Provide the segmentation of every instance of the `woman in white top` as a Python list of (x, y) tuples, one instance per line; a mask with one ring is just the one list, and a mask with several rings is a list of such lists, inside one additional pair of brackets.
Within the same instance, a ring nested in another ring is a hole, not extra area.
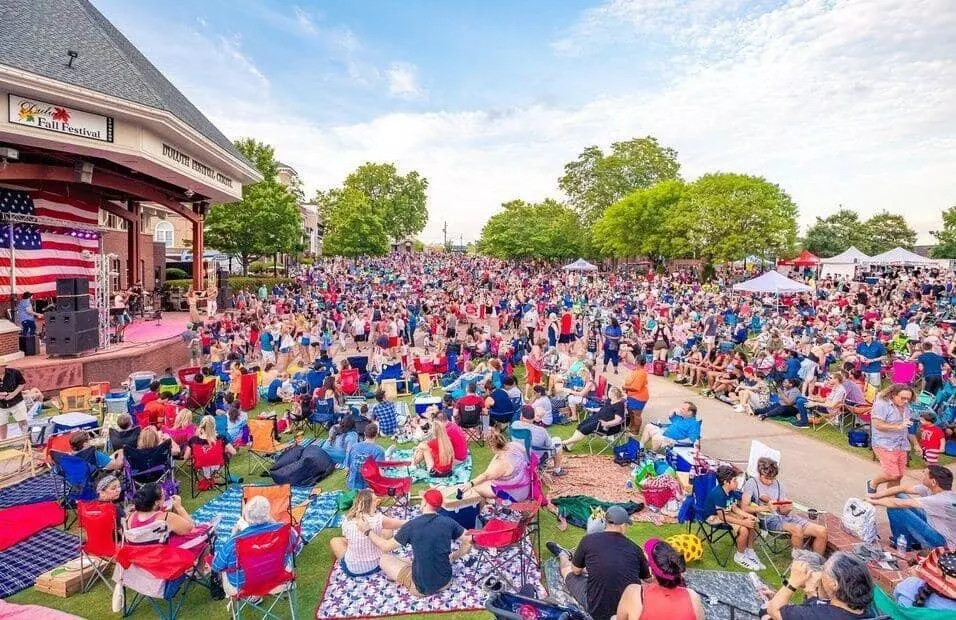
[(340, 562), (342, 570), (351, 578), (364, 577), (379, 571), (379, 562), (382, 552), (364, 532), (368, 529), (382, 538), (390, 538), (405, 522), (401, 520), (389, 518), (375, 511), (374, 496), (370, 490), (366, 489), (358, 492), (349, 511), (343, 520), (341, 526), (343, 536), (332, 538), (330, 542), (331, 551)]

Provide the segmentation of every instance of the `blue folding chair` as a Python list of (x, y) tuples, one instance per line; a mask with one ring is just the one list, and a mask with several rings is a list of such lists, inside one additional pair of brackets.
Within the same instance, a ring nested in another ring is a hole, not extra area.
[(323, 385), (328, 374), (326, 370), (319, 371), (312, 369), (305, 374), (305, 381), (307, 382), (308, 388), (310, 394)]
[(327, 430), (334, 422), (335, 417), (333, 406), (329, 400), (315, 400), (313, 403), (313, 408), (308, 417), (308, 422), (311, 429), (316, 438), (320, 436), (323, 429)]
[(94, 476), (97, 470), (96, 461), (96, 448), (91, 446), (73, 454), (54, 451), (50, 453), (52, 464), (52, 471), (60, 486), (60, 502), (64, 509), (74, 513), (73, 520), (64, 521), (64, 529), (69, 529), (76, 518), (76, 502), (96, 499)]
[(715, 524), (709, 523), (704, 515), (707, 496), (717, 485), (717, 477), (714, 471), (696, 473), (692, 481), (693, 517), (688, 522), (688, 534), (696, 525), (696, 534), (706, 541), (714, 557), (721, 567), (726, 567), (732, 552), (720, 554), (717, 549), (717, 543), (729, 536), (732, 544), (730, 549), (734, 549), (733, 531), (730, 525), (725, 522)]

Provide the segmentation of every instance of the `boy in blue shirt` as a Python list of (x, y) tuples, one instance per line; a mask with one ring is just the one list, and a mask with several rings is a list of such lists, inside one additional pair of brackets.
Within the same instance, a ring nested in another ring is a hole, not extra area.
[(732, 466), (722, 465), (716, 470), (717, 486), (709, 492), (704, 502), (703, 513), (698, 518), (716, 526), (730, 526), (736, 545), (734, 562), (749, 570), (764, 570), (765, 566), (759, 560), (753, 547), (758, 522), (756, 517), (745, 512), (737, 505), (737, 472)]
[(882, 380), (880, 375), (882, 359), (886, 356), (887, 351), (883, 344), (874, 339), (872, 332), (868, 331), (863, 333), (863, 342), (857, 345), (856, 352), (862, 365), (861, 369), (869, 383), (879, 388)]
[(919, 365), (920, 372), (924, 379), (924, 391), (929, 392), (935, 395), (940, 389), (943, 383), (942, 379), (944, 360), (941, 356), (932, 351), (932, 344), (925, 341), (922, 345), (922, 352), (915, 358)]
[(378, 435), (378, 427), (373, 421), (364, 426), (364, 440), (351, 446), (347, 452), (344, 461), (344, 465), (347, 470), (347, 488), (351, 490), (359, 490), (367, 488), (366, 483), (360, 472), (362, 465), (370, 456), (377, 461), (385, 460), (385, 450), (374, 442)]

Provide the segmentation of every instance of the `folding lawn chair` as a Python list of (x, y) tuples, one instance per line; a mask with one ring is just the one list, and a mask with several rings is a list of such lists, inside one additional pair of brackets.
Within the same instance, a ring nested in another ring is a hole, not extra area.
[(369, 359), (368, 356), (350, 356), (346, 358), (349, 363), (350, 369), (358, 370), (358, 381), (368, 383), (372, 381), (368, 370), (368, 363)]
[[(243, 609), (251, 608), (261, 612), (263, 618), (270, 618), (278, 620), (281, 616), (273, 611), (284, 599), (288, 601), (290, 615), (293, 620), (296, 618), (296, 577), (293, 559), (295, 550), (295, 535), (291, 526), (285, 525), (276, 529), (254, 534), (239, 535), (235, 541), (236, 551), (237, 571), (242, 571), (244, 579), (236, 594), (230, 597), (232, 618), (239, 618)], [(267, 597), (273, 597), (270, 603), (266, 605)]]
[[(622, 443), (627, 433), (626, 425), (623, 421), (620, 425), (607, 429), (603, 429), (599, 426), (588, 438), (587, 446), (591, 455), (599, 455), (609, 450), (613, 452), (613, 449)], [(595, 442), (600, 447), (596, 452), (594, 446)]]
[(201, 371), (201, 367), (188, 367), (177, 370), (177, 375), (180, 384), (184, 386), (195, 381), (195, 375)]
[(732, 553), (718, 554), (717, 545), (722, 539), (730, 537), (731, 549), (735, 549), (732, 529), (730, 525), (725, 522), (713, 524), (702, 518), (705, 509), (706, 499), (711, 490), (717, 486), (716, 471), (703, 471), (696, 474), (692, 480), (693, 518), (688, 521), (688, 534), (696, 525), (696, 533), (706, 542), (719, 566), (726, 567)]
[[(76, 511), (77, 502), (94, 499), (96, 495), (93, 480), (94, 475), (97, 470), (96, 463), (96, 448), (91, 446), (73, 454), (56, 451), (51, 451), (52, 470), (60, 485), (60, 502), (65, 511)], [(73, 522), (68, 519), (64, 521), (64, 529), (68, 530)]]
[(258, 387), (258, 377), (257, 373), (248, 373), (240, 375), (240, 384), (238, 397), (240, 409), (247, 412), (255, 409), (258, 403), (259, 396)]
[(288, 445), (280, 443), (277, 439), (276, 422), (275, 418), (248, 419), (248, 425), (251, 441), (249, 448), (248, 472), (250, 476), (258, 471), (265, 473), (272, 467), (274, 460)]
[(482, 528), (468, 531), (472, 538), (472, 548), (477, 554), (477, 565), (484, 568), (476, 579), (478, 583), (482, 583), (489, 577), (493, 575), (500, 581), (506, 584), (513, 590), (517, 589), (505, 570), (507, 563), (517, 554), (520, 564), (521, 587), (527, 585), (527, 557), (531, 552), (525, 554), (522, 549), (531, 517), (522, 514), (517, 521), (492, 518)]
[(191, 449), (189, 474), (191, 497), (196, 498), (200, 492), (211, 489), (197, 488), (204, 485), (199, 483), (204, 480), (210, 480), (208, 487), (225, 489), (228, 485), (230, 478), (228, 463), (225, 451), (225, 445), (222, 439), (218, 439), (214, 442), (205, 444), (195, 443)]
[(358, 393), (360, 388), (359, 381), (360, 374), (358, 369), (354, 368), (349, 368), (341, 372), (339, 376), (340, 384), (342, 392), (347, 395), (354, 395)]
[(335, 415), (333, 406), (329, 400), (321, 399), (312, 399), (312, 410), (309, 414), (307, 420), (313, 434), (316, 438), (320, 437), (323, 429), (327, 429), (334, 423)]
[[(540, 509), (549, 503), (543, 489), (540, 474), (542, 464), (539, 460), (537, 454), (533, 452), (529, 455), (528, 468), (528, 485), (517, 483), (493, 484), (492, 489), (496, 497), (504, 501), (511, 502), (507, 509), (512, 512), (531, 513), (527, 528), (529, 537), (532, 541), (536, 554), (530, 559), (538, 564), (541, 554), (541, 549)], [(525, 496), (524, 500), (515, 500), (515, 496)], [(527, 494), (523, 493), (527, 488)], [(520, 495), (516, 491), (521, 491)]]
[(134, 405), (138, 405), (143, 396), (149, 389), (150, 384), (154, 381), (156, 376), (154, 372), (148, 371), (138, 371), (130, 374), (126, 383), (127, 383), (131, 398)]
[(172, 453), (172, 439), (163, 442), (152, 448), (137, 448), (133, 446), (124, 447), (124, 465), (126, 498), (131, 501), (136, 490), (147, 483), (156, 483), (162, 487), (167, 498), (179, 493), (179, 485), (176, 479)]
[(254, 485), (243, 485), (242, 505), (254, 497), (263, 496), (269, 501), (272, 518), (277, 522), (291, 525), (300, 534), (301, 523), (308, 509), (321, 492), (317, 487), (313, 490), (305, 501), (292, 505), (291, 486), (288, 484), (272, 484)]
[(89, 563), (95, 575), (110, 591), (114, 587), (105, 574), (108, 564), (114, 562), (119, 546), (117, 508), (113, 502), (81, 501), (77, 503), (78, 524), (83, 540), (80, 549), (80, 569), (81, 591), (88, 592), (96, 582), (95, 578), (87, 582), (84, 567)]
[(108, 449), (112, 452), (129, 447), (136, 447), (140, 433), (142, 429), (140, 426), (133, 426), (127, 429), (112, 428), (108, 429), (108, 439), (107, 443)]
[(89, 413), (92, 409), (92, 388), (83, 386), (62, 389), (59, 393), (60, 413), (78, 412)]
[(160, 397), (173, 398), (178, 397), (182, 390), (182, 385), (174, 378), (170, 378), (166, 378), (160, 379), (160, 388), (158, 393)]
[(379, 497), (390, 499), (395, 506), (403, 505), (406, 516), (410, 507), (410, 491), (412, 483), (411, 477), (388, 477), (383, 474), (382, 469), (392, 467), (408, 467), (411, 463), (407, 461), (377, 461), (370, 456), (361, 466), (360, 473), (373, 494)]
[(185, 384), (188, 389), (185, 405), (188, 408), (198, 415), (204, 415), (208, 406), (215, 398), (217, 387), (217, 381), (210, 380), (202, 383), (192, 382)]
[(464, 432), (468, 440), (473, 440), (481, 446), (484, 446), (484, 424), (482, 418), (482, 408), (478, 405), (464, 405), (458, 411), (458, 425)]

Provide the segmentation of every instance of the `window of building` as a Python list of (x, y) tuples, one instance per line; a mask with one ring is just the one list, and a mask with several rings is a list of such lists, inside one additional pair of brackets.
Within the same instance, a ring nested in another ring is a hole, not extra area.
[(154, 241), (163, 243), (167, 246), (174, 246), (174, 226), (169, 222), (164, 220), (157, 222), (154, 232)]

